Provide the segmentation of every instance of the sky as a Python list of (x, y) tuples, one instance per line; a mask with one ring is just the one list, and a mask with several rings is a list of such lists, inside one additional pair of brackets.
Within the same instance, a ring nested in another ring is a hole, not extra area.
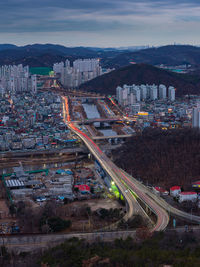
[(20, 45), (36, 43), (48, 43), (61, 44), (67, 46), (87, 46), (110, 47), (145, 45), (154, 45), (156, 46), (174, 43), (200, 45), (200, 4), (199, 0), (118, 0), (0, 0), (0, 43), (10, 43)]

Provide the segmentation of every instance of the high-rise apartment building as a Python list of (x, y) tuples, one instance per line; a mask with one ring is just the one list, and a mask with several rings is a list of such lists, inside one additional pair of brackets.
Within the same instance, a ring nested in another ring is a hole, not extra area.
[[(122, 86), (124, 87), (118, 86), (116, 89), (116, 99), (118, 100), (119, 104), (123, 106), (132, 105), (141, 101), (149, 100), (154, 101), (158, 99), (163, 100), (167, 99), (166, 95), (167, 89), (165, 85), (159, 85), (159, 88), (156, 84), (150, 85), (146, 84), (138, 85), (132, 84), (134, 85), (126, 85), (126, 84)], [(174, 87), (170, 86), (168, 90), (168, 98), (172, 101), (176, 100), (175, 99), (175, 91)]]
[[(16, 65), (10, 66), (12, 65), (6, 66), (7, 65), (0, 67), (0, 87), (2, 87), (3, 88), (5, 92), (13, 94), (18, 93), (31, 91), (33, 94), (37, 93), (37, 76), (35, 75), (32, 76), (29, 72), (29, 68), (30, 67), (26, 66), (24, 68), (22, 64), (18, 65)], [(34, 83), (32, 82), (30, 81), (34, 81)]]
[(56, 74), (60, 75), (60, 79), (62, 84), (67, 87), (72, 88), (77, 87), (81, 84), (90, 80), (102, 74), (102, 70), (100, 66), (99, 61), (98, 59), (78, 59), (73, 62), (73, 67), (70, 66), (70, 61), (66, 60), (64, 65), (64, 62), (56, 63), (53, 65), (53, 69)]
[(158, 89), (156, 85), (152, 85), (150, 88), (150, 99), (152, 100), (156, 100), (158, 97)]
[(197, 108), (193, 108), (192, 117), (192, 127), (195, 128), (200, 128), (200, 107), (195, 107)]
[(172, 86), (171, 85), (168, 89), (168, 99), (171, 101), (175, 101), (175, 88)]
[(166, 94), (167, 90), (165, 85), (161, 84), (160, 86), (159, 84), (159, 99), (163, 100), (166, 99)]
[(147, 98), (147, 86), (146, 85), (142, 85), (140, 86), (141, 96), (141, 100), (146, 100)]

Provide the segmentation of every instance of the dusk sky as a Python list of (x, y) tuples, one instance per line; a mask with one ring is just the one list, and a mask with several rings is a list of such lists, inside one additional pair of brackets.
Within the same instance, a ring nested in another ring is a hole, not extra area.
[(0, 0), (0, 43), (11, 43), (21, 45), (32, 43), (56, 43), (68, 46), (93, 46), (106, 47), (117, 46), (148, 45), (160, 45), (176, 43), (200, 45), (200, 5), (199, 0), (162, 0), (158, 1), (154, 0), (106, 0), (22, 0)]

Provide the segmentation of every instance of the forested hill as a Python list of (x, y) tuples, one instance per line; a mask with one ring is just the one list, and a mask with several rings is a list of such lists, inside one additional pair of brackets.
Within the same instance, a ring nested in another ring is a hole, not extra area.
[(197, 47), (189, 45), (166, 45), (168, 46), (157, 47), (145, 49), (139, 51), (122, 53), (111, 59), (110, 60), (106, 59), (104, 61), (104, 65), (106, 65), (111, 66), (116, 68), (130, 64), (133, 61), (137, 63), (145, 63), (153, 65), (158, 65), (162, 64), (170, 66), (175, 66), (180, 65), (187, 64), (198, 67), (200, 66), (200, 47)]
[(104, 75), (98, 77), (84, 84), (79, 88), (89, 91), (93, 91), (102, 94), (112, 94), (110, 95), (116, 94), (116, 87), (121, 86), (125, 84), (129, 85), (134, 84), (138, 85), (143, 84), (164, 84), (167, 86), (173, 86), (177, 89), (175, 95), (180, 96), (187, 94), (200, 94), (200, 79), (197, 75), (179, 74), (168, 71), (146, 64), (133, 64), (135, 65), (130, 65), (116, 70)]
[(198, 130), (190, 129), (184, 129), (164, 131), (158, 129), (146, 128), (141, 135), (133, 137), (119, 149), (113, 153), (113, 156), (117, 165), (124, 169), (135, 177), (139, 177), (145, 182), (151, 183), (152, 185), (163, 186), (168, 188), (174, 185), (178, 185), (183, 186), (184, 190), (191, 189), (191, 183), (200, 179), (200, 133)]

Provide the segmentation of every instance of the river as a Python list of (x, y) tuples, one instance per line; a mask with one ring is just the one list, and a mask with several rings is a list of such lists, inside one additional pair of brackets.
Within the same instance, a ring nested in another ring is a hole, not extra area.
[(96, 105), (92, 104), (82, 104), (83, 107), (85, 112), (86, 112), (87, 118), (90, 119), (96, 118), (100, 118), (100, 115), (97, 109)]

